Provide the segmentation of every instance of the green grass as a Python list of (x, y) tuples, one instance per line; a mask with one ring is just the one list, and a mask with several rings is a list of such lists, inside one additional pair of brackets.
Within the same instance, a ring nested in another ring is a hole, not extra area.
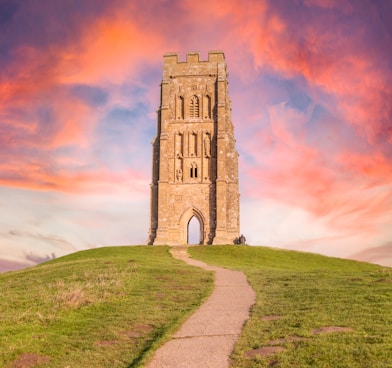
[(142, 367), (146, 359), (201, 303), (212, 290), (212, 275), (195, 267), (191, 267), (171, 257), (168, 247), (155, 247), (140, 246), (102, 248), (75, 253), (29, 269), (0, 274), (0, 367), (21, 366), (21, 361), (40, 362), (39, 367)]
[[(236, 368), (255, 367), (274, 367), (363, 368), (380, 368), (392, 367), (392, 269), (370, 264), (321, 256), (313, 254), (279, 250), (262, 247), (232, 246), (191, 247), (190, 252), (194, 258), (202, 260), (210, 264), (243, 271), (257, 294), (257, 301), (252, 310), (251, 317), (246, 324), (241, 337), (231, 357), (231, 365)], [(286, 349), (270, 356), (252, 355), (253, 350), (269, 346), (279, 346)], [(347, 327), (347, 331), (314, 334), (314, 330), (332, 326)]]
[[(102, 248), (75, 253), (26, 270), (0, 274), (0, 367), (22, 366), (21, 361), (39, 362), (33, 367), (141, 367), (151, 355), (208, 295), (212, 287), (211, 274), (172, 258), (167, 247), (139, 246)], [(392, 367), (392, 269), (375, 265), (297, 252), (279, 250), (262, 247), (230, 246), (196, 246), (189, 249), (191, 255), (208, 263), (244, 271), (257, 294), (257, 301), (231, 358), (231, 367), (272, 367), (371, 368)], [(254, 355), (255, 349), (272, 346), (286, 349), (270, 356)], [(315, 334), (315, 330), (331, 326), (346, 327), (347, 331)]]

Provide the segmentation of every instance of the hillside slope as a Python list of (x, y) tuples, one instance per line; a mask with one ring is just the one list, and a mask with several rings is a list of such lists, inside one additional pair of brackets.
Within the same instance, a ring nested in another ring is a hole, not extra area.
[(251, 367), (269, 367), (290, 368), (288, 367), (359, 368), (392, 367), (392, 269), (371, 264), (306, 253), (273, 249), (262, 247), (232, 246), (194, 247), (189, 251), (193, 257), (211, 264), (244, 271), (257, 294), (257, 301), (255, 306), (232, 356), (232, 366), (240, 368)]
[(197, 308), (212, 289), (212, 275), (195, 267), (191, 267), (171, 257), (167, 247), (134, 246), (102, 248), (75, 253), (26, 270), (10, 272), (0, 275), (0, 367), (121, 367), (133, 367), (142, 366), (144, 360), (193, 310)]
[[(212, 287), (212, 275), (173, 259), (168, 252), (168, 247), (137, 246), (101, 248), (72, 254), (29, 269), (0, 275), (0, 367), (140, 367), (152, 353), (208, 295)], [(233, 367), (301, 367), (346, 368), (392, 367), (392, 269), (371, 264), (333, 258), (312, 254), (258, 247), (234, 246), (197, 246), (188, 249), (192, 256), (208, 263), (244, 271), (257, 294), (257, 301), (231, 358)]]

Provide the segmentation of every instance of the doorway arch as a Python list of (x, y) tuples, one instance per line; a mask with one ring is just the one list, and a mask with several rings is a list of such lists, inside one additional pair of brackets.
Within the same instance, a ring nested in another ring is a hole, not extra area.
[(192, 216), (189, 221), (188, 223), (187, 230), (187, 244), (191, 245), (200, 244), (201, 242), (201, 238), (200, 223), (196, 216)]
[(197, 244), (204, 244), (205, 240), (205, 235), (204, 231), (205, 225), (204, 217), (198, 209), (194, 208), (190, 208), (185, 211), (181, 216), (179, 224), (180, 228), (181, 238), (181, 244), (188, 244), (189, 232), (189, 225), (192, 220), (192, 224), (196, 219), (196, 224), (198, 221), (199, 229), (199, 235)]

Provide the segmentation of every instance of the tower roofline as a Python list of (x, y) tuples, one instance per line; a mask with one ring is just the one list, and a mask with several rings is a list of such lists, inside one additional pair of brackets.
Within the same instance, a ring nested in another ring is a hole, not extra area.
[(219, 50), (210, 50), (208, 53), (208, 60), (200, 60), (200, 53), (195, 51), (196, 52), (188, 52), (186, 55), (186, 61), (179, 61), (178, 58), (178, 53), (174, 52), (169, 52), (164, 54), (164, 64), (169, 64), (188, 63), (211, 62), (224, 62), (225, 60), (225, 56), (223, 51)]

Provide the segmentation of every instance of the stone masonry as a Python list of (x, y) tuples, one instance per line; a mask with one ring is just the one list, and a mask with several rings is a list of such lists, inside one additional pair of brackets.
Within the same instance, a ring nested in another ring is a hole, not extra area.
[(153, 166), (151, 190), (151, 220), (148, 243), (156, 245), (178, 245), (187, 243), (189, 222), (195, 215), (200, 225), (200, 244), (232, 244), (239, 235), (240, 230), (238, 176), (238, 154), (235, 147), (234, 130), (231, 118), (231, 103), (228, 92), (228, 76), (224, 53), (220, 51), (209, 51), (208, 61), (199, 61), (199, 52), (188, 53), (186, 62), (179, 62), (176, 52), (164, 54), (163, 78), (161, 85), (161, 100), (158, 112), (157, 134), (153, 141)]

